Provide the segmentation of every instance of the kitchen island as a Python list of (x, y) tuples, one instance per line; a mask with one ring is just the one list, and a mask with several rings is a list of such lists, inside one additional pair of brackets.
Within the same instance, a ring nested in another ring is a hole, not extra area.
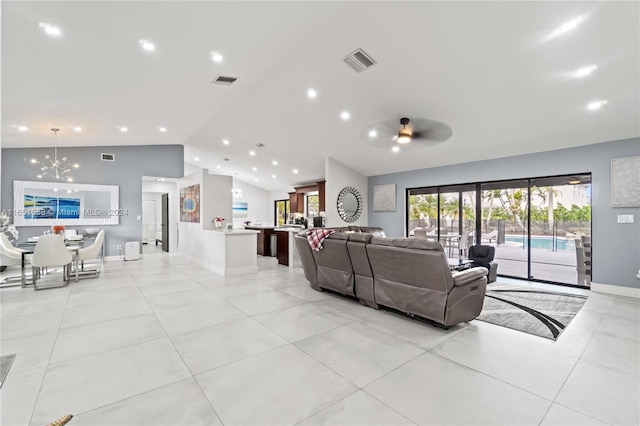
[(228, 276), (254, 273), (258, 271), (256, 252), (256, 237), (257, 231), (240, 229), (222, 231), (197, 229), (193, 227), (182, 226), (179, 247), (180, 251), (188, 255), (197, 263), (223, 276)]
[(257, 254), (264, 256), (274, 256), (276, 253), (271, 253), (271, 249), (270, 242), (271, 237), (275, 232), (273, 226), (249, 225), (244, 227), (245, 230), (251, 230), (258, 231), (257, 238)]
[(278, 246), (277, 251), (278, 263), (292, 268), (297, 267), (301, 267), (301, 264), (294, 239), (295, 235), (302, 230), (300, 227), (294, 228), (290, 227), (274, 228), (277, 235), (277, 242)]

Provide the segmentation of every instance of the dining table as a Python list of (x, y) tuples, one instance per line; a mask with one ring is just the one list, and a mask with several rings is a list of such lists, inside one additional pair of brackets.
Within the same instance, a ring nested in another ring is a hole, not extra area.
[[(26, 278), (26, 256), (34, 253), (37, 243), (37, 239), (28, 239), (30, 240), (14, 242), (13, 246), (22, 250), (21, 263), (21, 284), (23, 288), (27, 287), (28, 285)], [(78, 253), (80, 249), (84, 247), (85, 238), (81, 239), (65, 239), (65, 245), (69, 251), (73, 252), (73, 261), (75, 264), (75, 277), (76, 283), (79, 279), (78, 270)]]

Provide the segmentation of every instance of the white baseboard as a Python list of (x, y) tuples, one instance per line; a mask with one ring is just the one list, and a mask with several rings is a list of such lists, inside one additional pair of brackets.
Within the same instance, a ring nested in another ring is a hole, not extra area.
[(116, 261), (125, 260), (122, 258), (118, 255), (114, 255), (112, 256), (105, 256), (104, 259), (106, 261)]
[(590, 287), (591, 291), (609, 294), (613, 295), (617, 295), (636, 298), (640, 298), (640, 288), (636, 288), (617, 286), (606, 284), (600, 284), (592, 282)]

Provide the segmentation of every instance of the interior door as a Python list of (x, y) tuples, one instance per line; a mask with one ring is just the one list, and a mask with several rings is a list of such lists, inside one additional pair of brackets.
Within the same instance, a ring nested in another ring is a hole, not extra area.
[(162, 239), (162, 251), (167, 252), (169, 251), (169, 202), (168, 193), (162, 194), (161, 209), (161, 217)]

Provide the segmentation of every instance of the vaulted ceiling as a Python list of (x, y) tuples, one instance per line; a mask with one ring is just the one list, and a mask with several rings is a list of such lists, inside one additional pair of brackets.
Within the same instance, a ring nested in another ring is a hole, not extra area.
[[(27, 2), (2, 1), (2, 147), (52, 146), (51, 126), (61, 128), (58, 137), (61, 148), (94, 145), (185, 144), (185, 161), (269, 190), (282, 190), (324, 177), (324, 157), (329, 156), (367, 176), (582, 145), (640, 136), (640, 10), (638, 2), (262, 2), (69, 2), (63, 1)], [(386, 120), (398, 120), (403, 117), (439, 120), (452, 128), (452, 138), (437, 144), (413, 142), (392, 153), (393, 140), (383, 147), (369, 138), (367, 130)], [(359, 74), (343, 62), (343, 58), (360, 47), (378, 63)], [(238, 78), (231, 86), (210, 84), (218, 74)], [(45, 24), (60, 29), (59, 36), (48, 36)], [(154, 43), (154, 51), (142, 50), (140, 39)], [(575, 72), (587, 67), (591, 74), (577, 78)], [(589, 103), (606, 100), (599, 109), (589, 109)], [(212, 51), (224, 56), (221, 62), (212, 61)], [(311, 87), (318, 93), (314, 99), (306, 95)], [(340, 117), (345, 110), (351, 115), (347, 121)]]

